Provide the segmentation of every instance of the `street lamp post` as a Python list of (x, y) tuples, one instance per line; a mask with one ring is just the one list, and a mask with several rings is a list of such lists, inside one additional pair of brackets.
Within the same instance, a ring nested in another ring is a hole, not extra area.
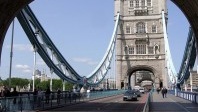
[[(52, 78), (54, 70), (51, 68), (50, 71), (51, 75), (50, 84), (50, 89), (52, 92)], [(52, 50), (51, 59), (53, 62), (53, 57), (54, 53)]]
[(33, 92), (35, 88), (35, 77), (36, 73), (35, 75), (36, 67), (36, 55), (37, 49), (35, 45), (33, 49), (34, 51), (33, 50), (34, 54), (34, 63), (33, 67), (34, 65), (33, 69), (34, 67), (33, 72), (33, 78), (32, 76), (33, 80)]
[(13, 50), (13, 45), (14, 31), (14, 20), (13, 20), (12, 33), (11, 41), (11, 45), (10, 58), (10, 62), (9, 75), (9, 89), (11, 89), (11, 76), (12, 68), (12, 64)]
[(178, 76), (176, 76), (175, 82), (176, 80), (175, 85), (175, 96), (177, 96), (177, 91), (178, 93), (177, 88), (177, 82), (178, 78), (177, 80)]

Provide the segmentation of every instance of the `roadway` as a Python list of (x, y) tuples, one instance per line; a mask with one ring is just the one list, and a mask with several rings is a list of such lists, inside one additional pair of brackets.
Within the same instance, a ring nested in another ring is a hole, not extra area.
[(96, 100), (94, 100), (82, 103), (72, 105), (68, 105), (64, 107), (60, 108), (57, 108), (49, 111), (48, 109), (47, 112), (58, 111), (70, 112), (74, 111), (83, 112), (96, 112), (94, 111), (101, 112), (139, 112), (144, 109), (143, 108), (148, 96), (148, 94), (142, 94), (142, 96), (137, 98), (139, 99), (136, 101), (123, 101), (123, 95), (119, 95), (110, 97), (103, 98)]

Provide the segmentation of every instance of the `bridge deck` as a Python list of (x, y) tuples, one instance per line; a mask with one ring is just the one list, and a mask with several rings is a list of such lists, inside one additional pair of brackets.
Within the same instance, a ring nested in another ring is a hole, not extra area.
[(150, 104), (151, 104), (150, 108), (150, 112), (198, 112), (198, 104), (195, 104), (190, 101), (177, 97), (171, 94), (167, 94), (167, 97), (165, 98), (163, 98), (161, 93), (158, 94), (157, 92), (153, 92), (153, 96), (152, 100)]

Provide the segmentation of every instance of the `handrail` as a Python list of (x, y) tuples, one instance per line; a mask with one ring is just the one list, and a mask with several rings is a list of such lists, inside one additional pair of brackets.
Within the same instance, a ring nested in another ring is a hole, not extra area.
[[(26, 92), (26, 94), (21, 94), (19, 93), (20, 96), (12, 97), (0, 97), (0, 112), (4, 112), (22, 111), (20, 112), (24, 111), (25, 112), (35, 110), (46, 110), (48, 109), (62, 107), (67, 105), (71, 105), (88, 101), (95, 100), (102, 98), (118, 95), (122, 94), (126, 91), (124, 90), (113, 90), (109, 91), (93, 91), (89, 93), (84, 93), (74, 92), (64, 91), (59, 94), (57, 92), (53, 92), (47, 97), (44, 93), (43, 91), (41, 95), (33, 95), (33, 93), (31, 92)], [(16, 99), (15, 101), (17, 101), (14, 104), (13, 100)]]
[(150, 91), (147, 99), (143, 109), (143, 112), (149, 112), (150, 108), (150, 103), (152, 99), (152, 96), (154, 89), (151, 89)]

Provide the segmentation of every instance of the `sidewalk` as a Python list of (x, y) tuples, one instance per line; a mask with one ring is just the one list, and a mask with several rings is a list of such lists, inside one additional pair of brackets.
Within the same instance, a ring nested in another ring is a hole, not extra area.
[(171, 94), (167, 94), (167, 97), (165, 98), (163, 98), (161, 93), (158, 94), (157, 92), (153, 92), (153, 97), (151, 99), (150, 108), (150, 112), (198, 112), (198, 104), (194, 104), (191, 102), (187, 100), (183, 99), (179, 97), (177, 97)]

